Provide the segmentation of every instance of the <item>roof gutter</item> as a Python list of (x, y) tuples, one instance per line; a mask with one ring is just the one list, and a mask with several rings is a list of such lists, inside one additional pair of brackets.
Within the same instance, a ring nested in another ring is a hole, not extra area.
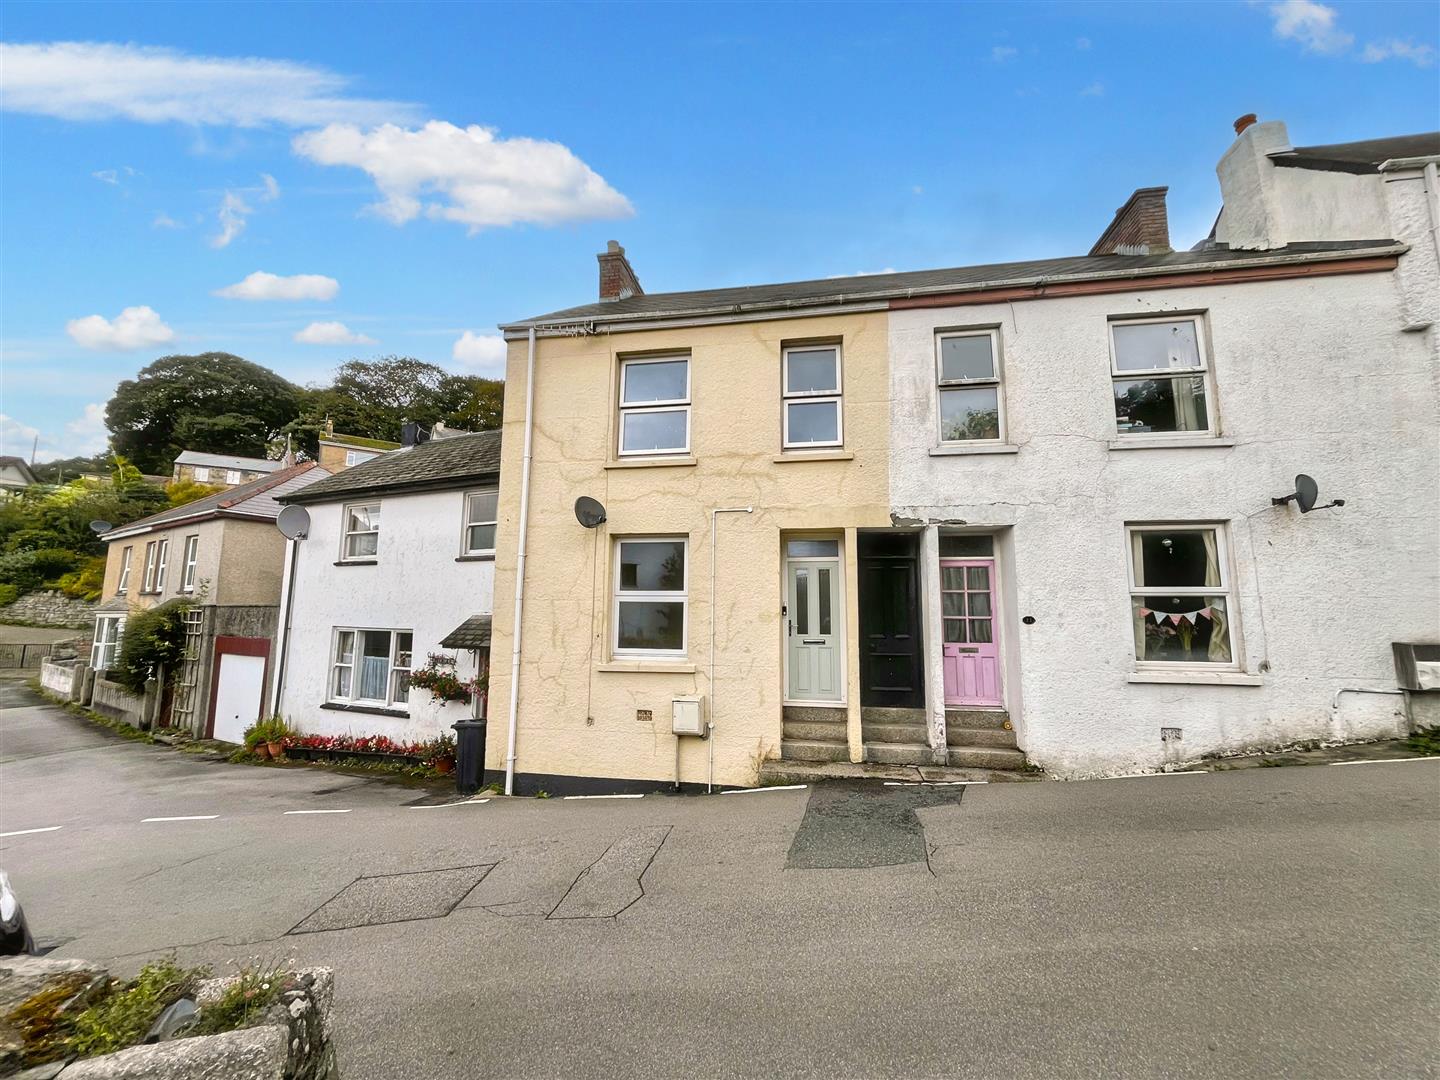
[(499, 325), (507, 340), (519, 340), (532, 331), (545, 338), (634, 329), (652, 329), (708, 322), (735, 322), (795, 315), (812, 316), (859, 309), (884, 310), (891, 301), (931, 296), (986, 292), (1000, 289), (1049, 286), (1059, 283), (1137, 279), (1179, 274), (1206, 274), (1229, 270), (1306, 264), (1403, 254), (1410, 248), (1404, 243), (1381, 246), (1281, 254), (1264, 258), (1227, 259), (1199, 264), (1170, 264), (1135, 268), (990, 279), (982, 282), (941, 284), (782, 301), (708, 306), (670, 313), (642, 312), (599, 317), (592, 314), (569, 319), (553, 318)]
[(110, 530), (100, 535), (100, 539), (107, 542), (144, 535), (148, 533), (168, 530), (172, 528), (224, 518), (260, 522), (274, 522), (275, 518), (269, 515), (246, 514), (222, 508), (198, 514), (155, 522), (139, 527), (135, 523)]

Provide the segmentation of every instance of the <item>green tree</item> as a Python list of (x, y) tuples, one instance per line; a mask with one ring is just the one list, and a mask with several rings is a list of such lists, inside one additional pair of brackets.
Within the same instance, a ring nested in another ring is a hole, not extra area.
[(459, 403), (454, 411), (444, 419), (448, 425), (471, 431), (494, 430), (501, 426), (503, 414), (504, 381), (474, 376), (450, 376), (453, 381), (452, 391)]
[(106, 409), (106, 418), (115, 451), (131, 459), (141, 471), (154, 474), (169, 474), (174, 459), (183, 449), (257, 457), (265, 456), (268, 443), (300, 413), (300, 390), (270, 370), (228, 353), (209, 352), (197, 355), (173, 355), (160, 358), (141, 370), (135, 379), (122, 381)]

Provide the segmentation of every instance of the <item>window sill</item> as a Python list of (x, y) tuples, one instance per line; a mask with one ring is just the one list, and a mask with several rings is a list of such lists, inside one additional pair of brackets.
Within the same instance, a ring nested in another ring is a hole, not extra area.
[(410, 715), (407, 710), (397, 709), (374, 705), (348, 704), (333, 702), (324, 702), (319, 707), (324, 710), (328, 710), (376, 715), (405, 719), (409, 719)]
[(479, 562), (494, 561), (495, 557), (494, 553), (487, 553), (483, 554), (466, 554), (456, 557), (455, 562), (469, 562), (474, 561)]
[(348, 559), (336, 561), (333, 565), (338, 567), (345, 566), (369, 566), (378, 564), (378, 559)]
[(1020, 446), (1012, 444), (979, 444), (975, 445), (944, 445), (933, 447), (929, 450), (929, 456), (947, 456), (992, 455), (996, 454), (1011, 455), (1019, 453)]
[(1260, 686), (1264, 684), (1262, 675), (1233, 671), (1208, 672), (1196, 670), (1174, 671), (1157, 671), (1148, 670), (1132, 672), (1126, 681), (1133, 684)]
[(685, 662), (651, 661), (613, 661), (597, 665), (596, 670), (600, 672), (615, 673), (651, 673), (674, 674), (695, 674), (696, 664)]
[(670, 457), (643, 457), (619, 459), (606, 463), (604, 468), (608, 470), (621, 469), (666, 467), (692, 467), (697, 465), (697, 459), (689, 455), (682, 456), (678, 455)]
[(772, 461), (776, 463), (786, 463), (806, 461), (844, 461), (853, 460), (854, 456), (853, 452), (842, 450), (831, 450), (809, 451), (795, 449), (783, 452), (773, 457)]
[(1164, 438), (1144, 439), (1111, 439), (1108, 444), (1110, 450), (1143, 450), (1185, 448), (1224, 448), (1233, 447), (1235, 443), (1234, 439), (1215, 437), (1186, 437), (1169, 439)]

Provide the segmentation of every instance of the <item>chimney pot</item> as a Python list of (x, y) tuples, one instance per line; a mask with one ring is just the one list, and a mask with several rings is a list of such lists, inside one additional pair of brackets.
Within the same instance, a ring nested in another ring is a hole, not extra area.
[(607, 251), (610, 253), (615, 253), (624, 254), (624, 250), (617, 240), (611, 240), (607, 241)]
[(1248, 128), (1257, 122), (1257, 115), (1254, 113), (1249, 113), (1238, 118), (1234, 121), (1233, 125), (1236, 136), (1240, 135)]

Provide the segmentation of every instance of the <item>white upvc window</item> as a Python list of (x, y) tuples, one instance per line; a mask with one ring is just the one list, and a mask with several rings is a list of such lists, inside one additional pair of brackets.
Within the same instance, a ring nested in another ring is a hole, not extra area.
[(364, 462), (372, 459), (378, 455), (374, 453), (354, 450), (346, 450), (345, 463), (347, 467), (352, 467)]
[(494, 553), (498, 516), (498, 492), (494, 490), (467, 493), (465, 497), (465, 517), (462, 553), (468, 555)]
[(615, 569), (612, 616), (613, 627), (613, 654), (619, 657), (652, 656), (675, 658), (686, 655), (688, 632), (688, 539), (684, 537), (620, 538), (615, 543)]
[(131, 572), (131, 567), (133, 556), (133, 546), (125, 546), (122, 552), (120, 573), (115, 595), (123, 595), (127, 593)]
[(837, 344), (788, 346), (782, 349), (782, 434), (784, 449), (834, 447), (843, 446), (842, 373), (841, 345)]
[(205, 483), (209, 481), (210, 477), (210, 467), (196, 466), (192, 469), (193, 479), (199, 483)]
[(1164, 441), (1171, 438), (1215, 435), (1217, 429), (1213, 405), (1214, 396), (1201, 317), (1194, 315), (1111, 321), (1110, 326), (1112, 388), (1117, 435), (1123, 439)]
[(157, 558), (159, 543), (155, 541), (151, 541), (146, 544), (141, 589), (141, 593), (151, 593), (156, 591), (155, 584), (156, 580)]
[(168, 564), (168, 554), (169, 542), (168, 538), (159, 541), (158, 548), (155, 579), (153, 592), (158, 593), (163, 593), (165, 585), (166, 572)]
[(368, 704), (388, 707), (408, 703), (409, 680), (413, 662), (413, 632), (408, 630), (336, 628), (334, 632), (333, 658), (329, 698), (335, 702)]
[(1235, 625), (1236, 611), (1231, 582), (1227, 531), (1222, 523), (1169, 523), (1126, 525), (1132, 624), (1137, 668), (1196, 665), (1236, 667)]
[(231, 469), (226, 471), (225, 478), (227, 484), (234, 485), (241, 483), (242, 475), (240, 470)]
[(194, 593), (198, 558), (199, 535), (191, 535), (186, 537), (185, 543), (182, 578), (179, 589), (183, 593)]
[(93, 670), (102, 670), (112, 668), (117, 661), (125, 619), (125, 615), (103, 615), (97, 617), (90, 661)]
[(691, 387), (689, 355), (672, 355), (621, 360), (618, 452), (621, 456), (679, 454), (688, 453), (690, 449)]
[(999, 328), (939, 332), (936, 337), (937, 392), (940, 444), (999, 443), (1005, 435)]
[(343, 509), (344, 527), (341, 560), (370, 560), (377, 555), (380, 524), (380, 502), (346, 505)]

